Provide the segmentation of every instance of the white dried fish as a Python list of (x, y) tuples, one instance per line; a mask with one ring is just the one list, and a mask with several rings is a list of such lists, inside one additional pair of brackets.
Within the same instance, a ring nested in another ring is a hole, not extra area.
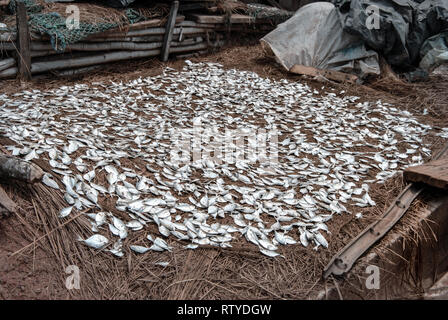
[(80, 237), (78, 237), (78, 241), (82, 241), (83, 242), (87, 245), (91, 247), (96, 249), (100, 249), (106, 246), (109, 242), (109, 240), (105, 237), (99, 234), (96, 234), (84, 240)]
[(58, 184), (47, 174), (44, 174), (43, 179), (42, 177), (42, 182), (49, 187), (56, 189), (60, 189)]
[(145, 253), (151, 249), (143, 246), (135, 245), (130, 245), (130, 249), (134, 251), (135, 252), (142, 254)]
[(71, 206), (66, 208), (65, 208), (61, 210), (59, 214), (59, 218), (63, 218), (69, 215), (70, 215), (71, 212), (73, 208), (73, 206)]

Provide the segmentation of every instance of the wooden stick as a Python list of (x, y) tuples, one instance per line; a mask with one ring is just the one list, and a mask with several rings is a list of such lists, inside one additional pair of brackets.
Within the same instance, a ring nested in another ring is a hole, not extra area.
[[(123, 41), (128, 42), (162, 42), (164, 37), (163, 35), (149, 35), (145, 36), (138, 36), (128, 37), (118, 36), (98, 38), (91, 38), (83, 40), (83, 42), (115, 42), (115, 41), (119, 42)], [(205, 31), (201, 33), (193, 32), (195, 33), (190, 33), (184, 34), (183, 32), (183, 37), (184, 39), (193, 37), (198, 36), (205, 36), (206, 32)], [(210, 30), (209, 29), (209, 34), (213, 34), (215, 32)]]
[(167, 24), (165, 30), (166, 30), (163, 43), (162, 49), (161, 60), (165, 63), (168, 59), (169, 52), (174, 29), (175, 21), (175, 17), (176, 17), (179, 6), (179, 1), (175, 0), (177, 1), (174, 1), (171, 7), (170, 13)]
[(1, 60), (0, 63), (0, 71), (2, 71), (11, 67), (15, 65), (16, 63), (15, 59), (13, 58), (6, 58), (8, 59)]
[(20, 78), (24, 80), (31, 80), (31, 66), (30, 43), (30, 37), (28, 27), (28, 22), (27, 18), (26, 9), (24, 3), (18, 0), (17, 5), (17, 12), (16, 17), (18, 33), (17, 46), (19, 50), (18, 53), (18, 66)]
[(41, 180), (43, 176), (43, 172), (41, 168), (34, 164), (20, 159), (12, 156), (0, 155), (0, 177), (3, 179), (16, 179), (30, 183), (33, 183)]
[[(104, 34), (101, 35), (102, 38), (112, 38), (121, 36), (122, 37), (133, 37), (153, 35), (165, 35), (165, 28), (161, 27), (159, 28), (152, 28), (140, 30), (135, 30), (127, 32), (120, 32)], [(183, 34), (191, 34), (206, 33), (209, 29), (204, 28), (190, 27), (186, 27), (188, 28), (183, 27)], [(173, 32), (173, 34), (179, 34), (182, 28), (176, 27)], [(100, 37), (95, 35), (94, 35), (88, 38), (93, 39)]]
[(56, 75), (62, 77), (67, 76), (71, 76), (88, 72), (96, 70), (100, 68), (102, 66), (98, 65), (94, 65), (96, 66), (91, 66), (78, 68), (74, 69), (69, 69), (56, 72)]
[[(92, 43), (78, 43), (72, 44), (67, 46), (66, 51), (99, 51), (122, 50), (138, 51), (143, 50), (149, 50), (161, 47), (162, 43), (161, 42), (143, 43), (125, 42), (114, 42)], [(31, 50), (40, 51), (47, 51), (52, 49), (51, 44), (41, 43), (32, 43)]]
[(163, 35), (152, 35), (154, 36), (149, 36), (129, 37), (122, 37), (118, 36), (114, 37), (109, 37), (105, 38), (105, 37), (92, 38), (84, 39), (83, 42), (95, 42), (93, 43), (100, 42), (119, 41), (140, 42), (162, 42), (163, 40)]
[[(68, 46), (64, 52), (77, 51), (95, 51), (99, 52), (103, 51), (122, 50), (134, 51), (149, 50), (163, 47), (162, 46), (162, 42), (149, 42), (151, 43), (141, 42), (142, 43), (127, 41), (116, 41), (118, 42), (84, 43), (76, 43)], [(52, 48), (50, 44), (44, 43), (32, 43), (32, 55), (37, 57), (36, 52), (42, 51), (45, 53), (51, 52)], [(188, 38), (181, 42), (171, 42), (171, 46), (182, 46), (194, 44), (202, 41), (204, 39), (202, 37)], [(52, 51), (56, 54), (60, 54), (61, 52)]]
[(37, 73), (44, 72), (51, 70), (65, 69), (72, 68), (81, 67), (100, 64), (130, 59), (140, 58), (154, 56), (158, 55), (160, 52), (159, 48), (154, 50), (130, 51), (124, 51), (114, 52), (83, 57), (70, 59), (62, 59), (54, 61), (43, 62), (39, 62), (33, 63), (33, 72)]
[[(129, 51), (117, 51), (101, 54), (87, 56), (78, 58), (66, 59), (61, 59), (53, 61), (37, 62), (32, 64), (32, 73), (34, 74), (54, 70), (68, 69), (94, 65), (124, 60), (140, 58), (160, 55), (161, 51), (160, 49), (155, 49), (153, 50)], [(205, 42), (192, 45), (182, 46), (173, 46), (170, 51), (172, 53), (178, 53), (196, 51), (207, 49), (209, 45)], [(0, 72), (0, 78), (11, 77), (17, 73), (17, 68), (10, 68)], [(217, 41), (214, 45), (215, 47), (223, 45), (223, 41)]]
[[(137, 30), (147, 29), (151, 27), (161, 27), (164, 20), (162, 19), (151, 19), (153, 20), (149, 20), (132, 24), (117, 28), (108, 30), (97, 34), (95, 35), (101, 36), (107, 34), (114, 34), (118, 32), (126, 32), (130, 31)], [(185, 18), (186, 17), (180, 15), (176, 17), (176, 24), (183, 22)]]
[(0, 41), (15, 41), (16, 39), (16, 33), (4, 33), (0, 34)]
[(186, 27), (191, 27), (208, 28), (213, 29), (217, 27), (217, 24), (210, 24), (202, 23), (198, 23), (194, 21), (186, 20), (188, 21), (183, 21), (183, 22), (179, 24), (179, 26)]
[(0, 50), (5, 51), (16, 51), (17, 49), (17, 45), (13, 43), (8, 41), (9, 42), (0, 42)]
[(332, 70), (324, 70), (306, 66), (300, 65), (294, 65), (289, 71), (289, 72), (302, 75), (307, 75), (315, 77), (319, 77), (320, 76), (333, 81), (342, 82), (355, 83), (359, 78), (355, 75), (349, 74)]
[(32, 58), (36, 57), (49, 56), (60, 54), (61, 53), (56, 51), (52, 49), (51, 50), (35, 51), (31, 51), (31, 56)]
[[(207, 15), (195, 14), (191, 14), (189, 17), (193, 20), (198, 23), (213, 24), (225, 24), (227, 19), (225, 15)], [(237, 14), (232, 14), (230, 17), (230, 23), (233, 24), (249, 24), (255, 22), (255, 18), (252, 17), (247, 15)]]
[(17, 75), (18, 71), (18, 69), (17, 67), (14, 67), (7, 69), (0, 72), (0, 79), (3, 78), (9, 78)]

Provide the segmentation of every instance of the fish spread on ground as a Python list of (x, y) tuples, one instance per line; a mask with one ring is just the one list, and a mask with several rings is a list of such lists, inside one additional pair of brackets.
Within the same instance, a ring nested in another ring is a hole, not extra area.
[[(195, 249), (204, 245), (231, 247), (234, 240), (242, 238), (259, 247), (260, 252), (270, 257), (279, 256), (279, 247), (296, 244), (327, 248), (328, 221), (338, 214), (352, 214), (361, 219), (362, 213), (355, 210), (376, 205), (369, 194), (371, 184), (382, 183), (407, 166), (419, 164), (432, 153), (422, 138), (433, 132), (430, 126), (418, 122), (411, 114), (381, 101), (359, 103), (359, 98), (324, 88), (317, 90), (299, 82), (279, 81), (263, 78), (252, 72), (224, 68), (216, 63), (193, 63), (188, 61), (181, 72), (167, 67), (161, 75), (124, 82), (78, 84), (45, 91), (35, 90), (0, 95), (0, 131), (16, 144), (7, 147), (10, 152), (27, 160), (42, 159), (53, 169), (44, 176), (43, 184), (62, 191), (67, 205), (59, 214), (60, 219), (69, 219), (75, 211), (90, 209), (86, 214), (90, 221), (93, 235), (85, 240), (77, 238), (91, 248), (104, 249), (118, 257), (124, 256), (123, 244), (131, 232), (148, 233), (146, 226), (152, 223), (156, 225), (160, 234), (148, 234), (142, 243), (126, 243), (131, 250), (139, 254), (173, 249), (174, 238), (184, 243), (186, 249)], [(115, 210), (105, 210), (102, 204), (105, 199), (114, 200)], [(247, 136), (239, 142), (227, 136), (228, 131)], [(180, 161), (176, 150), (186, 153), (189, 161)], [(223, 146), (234, 156), (229, 158), (217, 146)], [(201, 155), (197, 158), (190, 156), (195, 150)], [(259, 151), (246, 155), (247, 150)]]

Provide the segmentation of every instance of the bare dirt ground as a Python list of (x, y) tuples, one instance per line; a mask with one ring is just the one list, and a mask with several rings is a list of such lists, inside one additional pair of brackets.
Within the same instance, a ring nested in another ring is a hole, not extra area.
[[(228, 249), (202, 248), (193, 251), (180, 248), (168, 253), (142, 255), (127, 254), (125, 259), (115, 259), (103, 253), (80, 247), (73, 239), (74, 231), (86, 222), (76, 220), (73, 224), (61, 225), (56, 214), (63, 205), (62, 197), (44, 186), (31, 186), (1, 182), (5, 190), (20, 207), (17, 215), (0, 220), (0, 298), (7, 299), (309, 299), (332, 284), (321, 280), (322, 270), (334, 254), (369, 224), (378, 218), (405, 185), (400, 176), (372, 190), (372, 198), (377, 202), (377, 206), (363, 211), (364, 219), (356, 219), (350, 215), (341, 215), (330, 224), (329, 249), (316, 251), (298, 246), (289, 246), (281, 249), (284, 259), (267, 258), (251, 248), (237, 247)], [(222, 63), (225, 67), (257, 72), (261, 76), (276, 79), (286, 78), (290, 80), (305, 82), (316, 88), (329, 87), (359, 96), (364, 100), (373, 101), (377, 99), (392, 103), (397, 107), (411, 111), (421, 122), (440, 127), (448, 126), (448, 103), (447, 98), (448, 78), (441, 75), (433, 76), (428, 82), (409, 84), (384, 78), (361, 86), (350, 86), (339, 84), (319, 82), (299, 76), (288, 74), (276, 64), (272, 57), (267, 57), (257, 42), (249, 44), (227, 47), (216, 53), (190, 58), (193, 62), (206, 61)], [(8, 93), (30, 88), (49, 89), (69, 84), (107, 80), (120, 81), (158, 74), (167, 66), (177, 69), (183, 68), (184, 60), (174, 60), (165, 64), (154, 59), (106, 65), (100, 72), (69, 79), (59, 79), (47, 76), (41, 77), (26, 85), (14, 80), (2, 81), (2, 91)], [(77, 265), (81, 273), (80, 290), (67, 290), (65, 286), (65, 268), (72, 264)], [(430, 142), (433, 153), (441, 148), (442, 139), (434, 138)], [(169, 267), (154, 264), (161, 261), (170, 261)]]

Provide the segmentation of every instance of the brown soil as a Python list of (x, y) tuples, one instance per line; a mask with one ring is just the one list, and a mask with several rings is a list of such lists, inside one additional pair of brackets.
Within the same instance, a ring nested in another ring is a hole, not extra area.
[[(21, 208), (15, 216), (0, 220), (0, 297), (4, 299), (246, 299), (305, 299), (315, 297), (318, 292), (331, 285), (321, 280), (322, 271), (333, 255), (370, 223), (378, 218), (405, 185), (400, 176), (372, 189), (372, 197), (377, 203), (377, 207), (362, 210), (364, 218), (359, 220), (350, 215), (339, 216), (330, 222), (329, 249), (316, 251), (300, 246), (289, 246), (280, 250), (284, 258), (273, 259), (262, 256), (254, 246), (239, 246), (228, 249), (202, 248), (192, 251), (177, 246), (173, 252), (155, 253), (140, 255), (129, 253), (123, 259), (113, 258), (108, 254), (91, 250), (78, 244), (74, 239), (77, 234), (83, 235), (84, 220), (80, 217), (63, 226), (55, 215), (63, 205), (62, 196), (41, 185), (29, 186), (18, 184), (1, 183), (5, 190)], [(441, 127), (448, 126), (448, 111), (446, 94), (448, 78), (436, 75), (426, 83), (410, 84), (395, 80), (383, 79), (361, 86), (318, 82), (304, 77), (288, 74), (276, 64), (272, 57), (267, 57), (260, 44), (254, 43), (224, 48), (219, 52), (189, 59), (195, 62), (203, 61), (218, 62), (229, 68), (254, 71), (262, 76), (277, 79), (285, 78), (306, 83), (313, 88), (320, 89), (324, 86), (337, 92), (344, 91), (371, 101), (378, 99), (391, 103), (396, 107), (413, 112), (421, 122)], [(43, 76), (26, 85), (14, 80), (1, 81), (2, 92), (15, 92), (25, 89), (38, 89), (45, 90), (75, 83), (88, 83), (107, 80), (120, 81), (159, 74), (167, 66), (180, 70), (184, 64), (183, 60), (176, 60), (165, 63), (152, 59), (107, 65), (98, 73), (67, 79), (58, 79), (54, 77)], [(72, 264), (78, 265), (81, 273), (80, 290), (66, 290), (65, 285), (65, 268)], [(428, 138), (434, 152), (441, 147), (442, 139)], [(143, 242), (145, 230), (132, 236), (133, 243)], [(154, 263), (165, 261), (170, 263), (166, 268)], [(423, 116), (424, 108), (429, 112)]]

